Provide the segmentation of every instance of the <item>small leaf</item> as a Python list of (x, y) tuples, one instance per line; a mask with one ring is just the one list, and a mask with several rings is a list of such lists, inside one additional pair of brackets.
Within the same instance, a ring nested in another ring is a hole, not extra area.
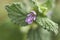
[(14, 3), (10, 5), (6, 5), (6, 10), (8, 11), (8, 15), (12, 22), (21, 26), (27, 25), (26, 24), (25, 20), (27, 12), (27, 11), (25, 7), (25, 4), (21, 3)]
[(55, 23), (46, 17), (37, 17), (37, 18), (36, 22), (43, 28), (49, 31), (49, 30), (54, 32), (56, 35), (58, 32), (58, 24)]

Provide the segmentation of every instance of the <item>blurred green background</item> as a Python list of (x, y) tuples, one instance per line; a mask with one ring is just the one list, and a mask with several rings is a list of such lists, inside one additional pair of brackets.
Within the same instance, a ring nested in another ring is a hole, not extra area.
[[(19, 26), (12, 23), (9, 18), (7, 14), (7, 11), (5, 9), (5, 5), (9, 3), (21, 1), (19, 0), (0, 0), (0, 40), (22, 40), (23, 39), (23, 35), (20, 33)], [(55, 5), (56, 3), (54, 10), (53, 11), (53, 15), (52, 13), (51, 19), (56, 22), (60, 25), (60, 0), (56, 0), (56, 1)], [(59, 32), (56, 37), (54, 34), (52, 37), (52, 40), (60, 40), (60, 31), (59, 29)], [(60, 27), (58, 28), (60, 29)]]
[(5, 9), (5, 5), (9, 3), (16, 2), (19, 0), (0, 0), (0, 40), (20, 40), (21, 39), (22, 40), (22, 37), (18, 26), (13, 24), (8, 17), (7, 12)]

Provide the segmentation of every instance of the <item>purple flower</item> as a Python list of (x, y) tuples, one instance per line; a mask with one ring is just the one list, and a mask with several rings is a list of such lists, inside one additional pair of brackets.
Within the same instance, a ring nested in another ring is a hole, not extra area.
[(26, 18), (25, 22), (29, 24), (32, 24), (34, 20), (35, 22), (36, 18), (36, 13), (37, 12), (33, 11), (29, 13)]

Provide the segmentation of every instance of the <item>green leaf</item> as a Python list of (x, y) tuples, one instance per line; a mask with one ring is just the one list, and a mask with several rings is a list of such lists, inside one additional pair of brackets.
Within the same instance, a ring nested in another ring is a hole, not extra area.
[(26, 16), (28, 12), (27, 13), (26, 4), (22, 3), (13, 3), (10, 5), (6, 5), (6, 9), (8, 13), (8, 15), (12, 22), (18, 25), (23, 26), (27, 25), (25, 21)]
[(27, 35), (28, 39), (29, 40), (40, 40), (40, 31), (38, 27), (36, 30), (31, 29), (28, 33), (28, 37)]
[(54, 0), (46, 0), (46, 2), (42, 4), (44, 6), (48, 8), (48, 9), (52, 9), (54, 5)]
[(37, 17), (37, 18), (36, 22), (43, 28), (49, 31), (53, 31), (56, 35), (58, 32), (58, 24), (55, 23), (46, 17)]
[[(30, 0), (30, 4), (32, 5), (34, 12), (35, 10), (37, 14), (38, 12), (43, 15), (46, 15), (48, 11), (54, 7), (54, 0), (47, 0), (43, 3), (38, 2), (38, 0)], [(38, 13), (38, 15), (39, 15), (39, 14)]]

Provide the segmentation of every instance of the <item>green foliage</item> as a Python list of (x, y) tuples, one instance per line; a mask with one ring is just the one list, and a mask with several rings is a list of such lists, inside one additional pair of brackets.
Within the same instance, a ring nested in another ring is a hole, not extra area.
[[(43, 4), (40, 4), (36, 0), (35, 1), (34, 0), (33, 1), (30, 1), (33, 4), (30, 6), (30, 10), (29, 7), (26, 4), (22, 2), (22, 3), (13, 3), (13, 4), (9, 5), (6, 6), (6, 9), (8, 11), (8, 16), (9, 16), (9, 18), (11, 18), (11, 20), (13, 23), (18, 24), (19, 26), (21, 26), (21, 30), (20, 31), (23, 31), (22, 33), (24, 33), (25, 30), (24, 29), (27, 29), (26, 31), (28, 33), (28, 38), (29, 40), (40, 40), (40, 32), (39, 29), (40, 29), (40, 25), (43, 28), (47, 30), (53, 31), (56, 34), (58, 33), (58, 25), (52, 21), (49, 18), (47, 18), (47, 15), (46, 15), (47, 11), (49, 11), (48, 9), (50, 9), (51, 7), (52, 6), (51, 1), (49, 0), (46, 1), (46, 3), (44, 5), (46, 5), (46, 6), (43, 6)], [(33, 22), (30, 26), (27, 26), (28, 24), (25, 22), (25, 20), (28, 13), (30, 13), (32, 10), (35, 11), (37, 13), (36, 21)], [(34, 26), (33, 26), (33, 23), (36, 23), (36, 25), (38, 25), (37, 28), (34, 30)], [(29, 29), (27, 29), (29, 27)], [(34, 5), (32, 6), (32, 5)], [(23, 30), (22, 30), (23, 29)]]

